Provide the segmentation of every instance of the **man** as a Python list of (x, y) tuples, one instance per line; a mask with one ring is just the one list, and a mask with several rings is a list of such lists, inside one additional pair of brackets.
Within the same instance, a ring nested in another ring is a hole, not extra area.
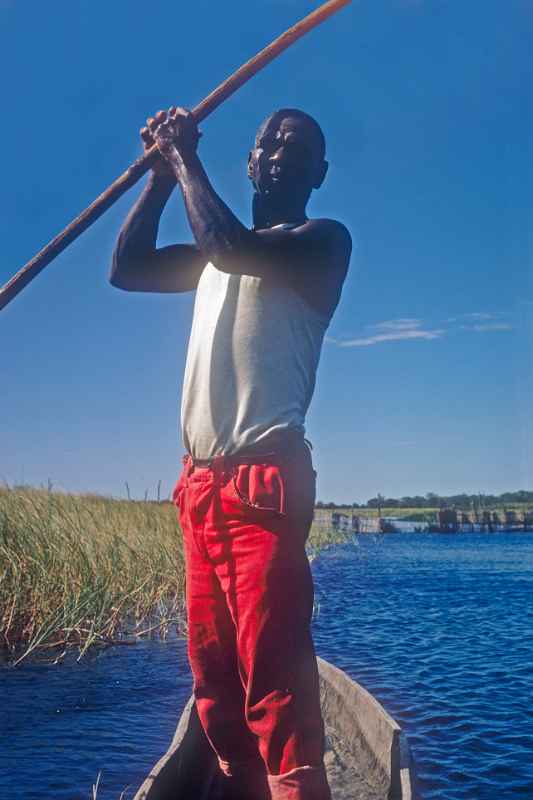
[[(167, 292), (197, 291), (183, 388), (182, 427), (187, 456), (173, 497), (180, 513), (186, 562), (190, 660), (199, 717), (227, 779), (247, 788), (249, 800), (330, 800), (323, 764), (323, 725), (320, 713), (317, 670), (310, 630), (314, 590), (305, 548), (314, 509), (315, 476), (304, 434), (304, 418), (312, 395), (323, 336), (338, 302), (351, 254), (351, 238), (343, 224), (327, 219), (308, 220), (305, 209), (312, 190), (320, 188), (327, 171), (324, 136), (316, 121), (301, 111), (286, 108), (271, 115), (260, 127), (248, 163), (248, 174), (254, 186), (252, 231), (241, 223), (213, 190), (196, 151), (200, 135), (190, 111), (172, 108), (149, 119), (141, 134), (146, 149), (156, 143), (162, 157), (119, 233), (110, 279), (112, 284), (125, 290)], [(176, 183), (180, 186), (195, 243), (156, 248), (159, 217)]]

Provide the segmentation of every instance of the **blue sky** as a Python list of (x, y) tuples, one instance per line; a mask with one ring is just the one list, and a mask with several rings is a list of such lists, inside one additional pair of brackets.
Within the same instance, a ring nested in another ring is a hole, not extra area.
[[(355, 245), (349, 277), (324, 347), (315, 396), (308, 418), (308, 434), (314, 444), (320, 499), (359, 502), (380, 492), (392, 496), (427, 492), (498, 491), (532, 487), (533, 449), (532, 401), (533, 309), (531, 218), (533, 209), (533, 49), (533, 3), (528, 0), (452, 2), (441, 0), (360, 0), (293, 47), (204, 122), (201, 154), (217, 190), (244, 222), (250, 222), (250, 189), (244, 173), (247, 153), (259, 122), (275, 107), (299, 106), (319, 119), (328, 140), (329, 176), (310, 204), (310, 215), (337, 217), (351, 229)], [(2, 283), (121, 172), (139, 154), (138, 130), (148, 114), (174, 103), (193, 106), (236, 67), (319, 3), (273, 0), (181, 3), (71, 0), (45, 4), (0, 0), (4, 120), (0, 133), (3, 158), (1, 190)], [(179, 400), (193, 296), (143, 296), (120, 292), (106, 283), (110, 257), (120, 224), (139, 191), (136, 187), (0, 314), (1, 381), (0, 480), (41, 484), (50, 480), (59, 488), (124, 496), (126, 480), (134, 497), (154, 496), (160, 479), (164, 496), (176, 477), (182, 450), (178, 429)], [(191, 239), (178, 194), (166, 210), (160, 231), (160, 243)]]

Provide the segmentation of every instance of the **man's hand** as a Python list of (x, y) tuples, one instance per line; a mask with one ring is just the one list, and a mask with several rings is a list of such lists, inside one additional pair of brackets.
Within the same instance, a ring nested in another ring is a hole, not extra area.
[[(162, 111), (158, 111), (154, 117), (148, 117), (146, 126), (140, 130), (140, 135), (142, 140), (145, 154), (149, 150), (156, 144), (153, 135), (158, 126), (165, 121), (170, 113), (177, 111), (173, 106), (168, 112)], [(171, 167), (164, 158), (158, 158), (154, 163), (152, 167), (152, 172), (157, 176), (175, 179), (174, 173)]]
[(195, 153), (201, 134), (198, 130), (196, 122), (192, 113), (182, 108), (171, 107), (167, 112), (160, 111), (155, 117), (148, 120), (148, 134), (150, 138), (157, 146), (168, 167), (176, 166), (181, 162), (186, 164)]

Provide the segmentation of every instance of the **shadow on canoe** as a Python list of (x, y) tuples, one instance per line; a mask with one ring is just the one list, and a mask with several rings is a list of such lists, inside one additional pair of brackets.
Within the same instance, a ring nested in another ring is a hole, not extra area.
[[(348, 677), (344, 672), (319, 658), (318, 662), (320, 677), (322, 711), (326, 728), (327, 745), (325, 760), (333, 800), (414, 800), (411, 760), (406, 740), (399, 726), (369, 692)], [(229, 793), (228, 782), (220, 773), (216, 759), (199, 723), (194, 703), (191, 697), (182, 715), (170, 748), (154, 767), (135, 796), (134, 800), (237, 800), (234, 787)]]

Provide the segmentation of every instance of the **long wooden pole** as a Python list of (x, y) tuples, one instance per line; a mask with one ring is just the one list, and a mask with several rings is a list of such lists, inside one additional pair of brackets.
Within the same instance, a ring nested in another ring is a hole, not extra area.
[[(0, 311), (46, 266), (70, 244), (74, 241), (143, 176), (160, 156), (157, 147), (154, 146), (139, 158), (106, 189), (99, 197), (11, 278), (0, 290)], [(251, 59), (244, 64), (191, 111), (198, 122), (202, 121), (248, 80), (301, 37), (324, 21), (343, 7), (349, 4), (353, 0), (329, 0), (289, 29)]]

